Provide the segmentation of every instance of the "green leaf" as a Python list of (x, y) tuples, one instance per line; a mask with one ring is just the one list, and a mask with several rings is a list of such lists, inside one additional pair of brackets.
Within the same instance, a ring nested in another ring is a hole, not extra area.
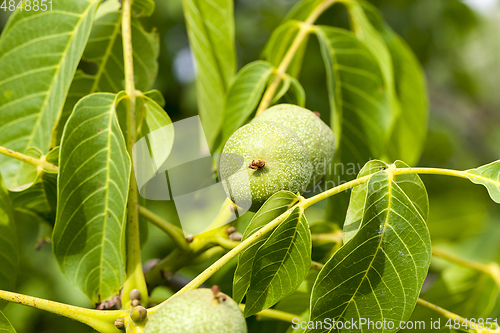
[[(264, 226), (285, 212), (299, 200), (298, 196), (288, 191), (281, 191), (276, 193), (267, 200), (254, 216), (250, 222), (244, 233), (242, 240), (246, 239), (252, 235)], [(235, 272), (233, 282), (233, 298), (236, 302), (241, 303), (250, 285), (252, 274), (252, 269), (255, 256), (259, 248), (266, 240), (270, 236), (263, 236), (239, 254), (238, 261), (238, 265)]]
[(389, 141), (389, 158), (394, 159), (398, 158), (406, 161), (411, 165), (417, 163), (423, 150), (427, 133), (428, 105), (424, 73), (417, 59), (403, 39), (396, 35), (388, 33), (386, 37), (392, 56), (394, 66), (396, 90), (401, 108), (401, 112), (395, 123), (391, 139)]
[(392, 118), (389, 101), (381, 71), (376, 60), (368, 48), (351, 33), (344, 30), (320, 25), (316, 30), (327, 74), (327, 81), (331, 111), (332, 127), (336, 136), (336, 140), (338, 147), (336, 155), (343, 163), (359, 163), (363, 164), (372, 157), (382, 157), (385, 147), (385, 138), (389, 135)]
[(466, 175), (473, 183), (478, 184), (484, 185), (487, 189), (491, 197), (496, 203), (500, 203), (500, 160), (488, 164), (474, 169), (467, 170)]
[(250, 316), (270, 307), (297, 289), (305, 278), (311, 266), (311, 237), (308, 224), (302, 208), (297, 206), (285, 221), (278, 226), (258, 250), (253, 261), (251, 281), (247, 294), (247, 299), (244, 313), (246, 317)]
[(23, 191), (17, 192), (11, 192), (11, 196), (13, 208), (17, 211), (24, 211), (25, 213), (37, 215), (38, 217), (52, 225), (54, 224), (56, 214), (57, 196), (57, 174), (42, 172), (36, 179), (32, 185)]
[[(363, 8), (364, 1), (358, 2), (345, 2), (354, 31), (356, 35), (370, 51), (374, 56), (381, 70), (385, 85), (390, 107), (389, 109), (391, 117), (391, 130), (396, 118), (400, 112), (400, 106), (397, 99), (395, 91), (394, 69), (390, 52), (384, 40), (380, 34), (370, 21)], [(390, 138), (386, 137), (387, 141)]]
[(227, 89), (236, 70), (236, 55), (234, 41), (234, 23), (233, 0), (215, 0), (211, 1), (183, 0), (184, 14), (187, 26), (190, 45), (196, 62), (197, 74), (196, 82), (199, 112), (207, 141), (211, 147), (219, 133), (222, 122), (222, 113), (225, 95)]
[(69, 119), (63, 134), (61, 146), (58, 186), (58, 198), (57, 217), (53, 235), (54, 253), (61, 269), (69, 280), (86, 294), (93, 303), (99, 303), (118, 294), (125, 276), (124, 265), (125, 246), (124, 241), (125, 221), (125, 213), (131, 166), (124, 139), (115, 114), (117, 95), (108, 93), (97, 93), (88, 96), (79, 101)]
[[(11, 191), (10, 194), (13, 209), (17, 212), (21, 211), (24, 213), (34, 217), (38, 220), (53, 226), (55, 221), (57, 201), (57, 173), (42, 171), (37, 173), (35, 181), (28, 187), (20, 191)], [(44, 157), (48, 162), (58, 166), (59, 147), (55, 147)], [(41, 158), (41, 154), (36, 158)]]
[[(10, 18), (0, 38), (0, 124), (0, 145), (25, 154), (30, 148), (37, 148), (43, 153), (48, 152), (52, 138), (52, 132), (61, 113), (69, 87), (89, 35), (93, 16), (99, 1), (74, 0), (57, 3), (57, 10), (49, 11), (16, 11)], [(22, 174), (21, 162), (4, 156), (0, 156), (0, 166), (6, 183), (9, 188), (32, 182), (34, 178), (29, 178)]]
[[(364, 210), (367, 197), (368, 183), (355, 187), (352, 191), (349, 206), (347, 213), (346, 220), (343, 227), (344, 235), (344, 242), (348, 242), (355, 234), (358, 230), (363, 218)], [(425, 221), (427, 221), (429, 208), (428, 196), (423, 183), (418, 175), (414, 174), (400, 175), (395, 177), (395, 181), (398, 185), (408, 197)], [(384, 162), (379, 160), (372, 160), (367, 163), (360, 172), (357, 178), (367, 176), (389, 168), (390, 166)], [(408, 165), (401, 161), (396, 161), (393, 166), (397, 168), (408, 168)]]
[[(360, 317), (374, 321), (392, 320), (395, 325), (394, 329), (369, 330), (373, 332), (394, 332), (398, 330), (399, 322), (407, 320), (412, 313), (428, 270), (431, 257), (430, 237), (424, 218), (410, 198), (426, 194), (425, 188), (417, 184), (405, 189), (400, 185), (406, 182), (391, 173), (393, 166), (388, 169), (380, 171), (371, 176), (367, 188), (367, 195), (361, 223), (357, 233), (337, 251), (320, 272), (313, 288), (311, 299), (311, 320), (315, 321), (329, 318), (341, 321), (359, 320)], [(361, 332), (362, 330), (348, 330), (344, 329), (334, 329), (338, 332)]]
[(314, 10), (325, 1), (323, 0), (303, 0), (296, 3), (286, 15), (283, 21), (294, 20), (301, 21), (305, 21)]
[[(173, 131), (168, 131), (162, 127), (165, 127), (173, 123), (164, 109), (154, 100), (146, 96), (143, 97), (144, 115), (144, 123), (147, 127), (147, 129), (143, 130), (143, 134), (147, 134), (149, 144), (155, 163), (158, 167), (162, 165), (170, 154), (174, 140), (174, 136), (173, 127), (168, 127)], [(143, 136), (139, 136), (139, 139)]]
[(9, 321), (1, 311), (0, 312), (0, 332), (11, 333), (16, 333), (15, 329), (14, 329)]
[(154, 0), (133, 0), (132, 3), (132, 11), (135, 16), (141, 17), (143, 16), (148, 17), (152, 15), (155, 9), (155, 5)]
[[(290, 48), (300, 29), (299, 21), (293, 20), (285, 20), (284, 23), (277, 27), (273, 32), (263, 52), (264, 59), (270, 62), (276, 68), (280, 65), (285, 55)], [(288, 73), (293, 77), (298, 77), (302, 64), (305, 52), (307, 48), (308, 37), (307, 35), (296, 52), (286, 71)]]
[(374, 56), (381, 70), (385, 84), (391, 118), (390, 126), (391, 132), (389, 137), (384, 138), (387, 142), (387, 154), (390, 159), (403, 159), (410, 164), (416, 163), (422, 151), (426, 134), (428, 109), (425, 81), (422, 69), (412, 51), (402, 39), (394, 33), (390, 27), (385, 23), (377, 9), (369, 3), (364, 1), (346, 3), (353, 29), (358, 37), (366, 46)]
[[(19, 254), (17, 237), (11, 202), (1, 174), (0, 175), (0, 290), (13, 290), (19, 269)], [(0, 309), (6, 304), (4, 302), (0, 302)], [(0, 317), (0, 329), (2, 328), (1, 319)]]
[(293, 94), (295, 99), (294, 104), (298, 105), (302, 107), (305, 107), (306, 97), (305, 91), (301, 84), (300, 84), (298, 80), (293, 77), (291, 77), (291, 82), (290, 93)]
[[(84, 51), (82, 59), (85, 63), (93, 64), (97, 67), (91, 71), (78, 70), (71, 85), (58, 128), (58, 136), (59, 142), (66, 121), (77, 101), (89, 94), (96, 92), (108, 92), (117, 93), (125, 89), (124, 78), (123, 51), (121, 29), (121, 4), (116, 0), (108, 0), (99, 6), (92, 28), (88, 42)], [(136, 17), (132, 15), (131, 20), (132, 37), (134, 46), (133, 52), (135, 85), (137, 90), (145, 91), (151, 88), (156, 78), (158, 69), (159, 41), (158, 33), (154, 30), (148, 33)]]
[(222, 144), (240, 127), (242, 126), (257, 106), (266, 85), (273, 72), (273, 66), (267, 62), (263, 61), (255, 61), (241, 68), (235, 79), (229, 87), (224, 105), (223, 115), (222, 136)]

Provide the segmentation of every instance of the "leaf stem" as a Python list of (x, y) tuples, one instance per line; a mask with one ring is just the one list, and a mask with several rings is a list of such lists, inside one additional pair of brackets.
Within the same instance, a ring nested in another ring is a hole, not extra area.
[(114, 321), (121, 316), (128, 316), (128, 312), (120, 310), (106, 311), (88, 309), (74, 306), (38, 298), (6, 291), (0, 290), (0, 299), (11, 302), (24, 305), (46, 311), (72, 319), (78, 321), (87, 325), (99, 332), (120, 332), (114, 325)]
[(175, 245), (185, 251), (189, 251), (189, 244), (186, 240), (183, 232), (180, 228), (165, 220), (153, 212), (144, 207), (139, 205), (139, 211), (138, 209), (139, 214), (145, 218), (167, 234), (173, 241)]
[(372, 175), (368, 175), (360, 178), (358, 178), (343, 184), (316, 195), (308, 199), (305, 199), (302, 203), (304, 209), (305, 209), (316, 203), (321, 201), (329, 197), (362, 184), (368, 182)]
[(0, 154), (11, 157), (34, 166), (38, 168), (49, 172), (56, 173), (58, 172), (58, 167), (46, 161), (44, 157), (40, 159), (35, 158), (15, 151), (4, 147), (0, 146)]
[(419, 298), (417, 300), (417, 304), (441, 315), (446, 318), (454, 320), (458, 319), (462, 325), (467, 327), (478, 333), (496, 332), (500, 332), (500, 328), (495, 330), (484, 328), (479, 328), (477, 323), (473, 323), (466, 319), (458, 315), (440, 307), (436, 305)]
[(433, 247), (432, 250), (432, 254), (434, 255), (455, 263), (478, 271), (491, 276), (498, 286), (500, 287), (500, 269), (499, 265), (495, 263), (485, 264), (460, 257), (446, 251)]
[(311, 239), (313, 242), (330, 243), (341, 243), (343, 239), (343, 230), (339, 230), (331, 233), (329, 233), (311, 234)]
[[(300, 316), (296, 315), (286, 312), (278, 310), (272, 309), (266, 309), (258, 313), (254, 316), (265, 318), (274, 319), (286, 322), (293, 323), (294, 318), (295, 319), (300, 318)], [(242, 312), (245, 308), (245, 304), (238, 304)]]
[[(148, 294), (144, 274), (142, 268), (140, 246), (139, 221), (138, 208), (139, 210), (137, 188), (133, 164), (132, 166), (128, 202), (128, 221), (126, 230), (127, 232), (127, 280), (123, 286), (122, 297), (122, 304), (130, 308), (130, 303), (129, 294), (132, 289), (138, 289), (141, 294), (141, 299), (146, 305), (148, 302)], [(136, 141), (136, 94), (134, 78), (133, 56), (131, 26), (131, 0), (122, 0), (122, 39), (124, 60), (125, 80), (126, 92), (128, 96), (127, 111), (127, 151), (132, 158), (132, 149)]]
[(242, 242), (236, 241), (234, 241), (221, 236), (219, 236), (215, 238), (215, 242), (225, 249), (230, 250), (234, 248), (240, 244)]
[[(242, 251), (247, 248), (257, 240), (268, 233), (286, 219), (291, 213), (294, 207), (292, 207), (276, 218), (267, 224), (227, 253), (186, 285), (173, 296), (178, 295), (187, 291), (196, 289), (222, 267)], [(153, 314), (162, 304), (158, 305), (158, 306), (152, 308), (147, 312)]]
[[(304, 209), (329, 197), (362, 184), (367, 183), (373, 174), (359, 178), (353, 180), (338, 186), (316, 195), (307, 199), (302, 202)], [(423, 174), (444, 175), (457, 177), (461, 178), (470, 179), (465, 171), (453, 170), (449, 169), (431, 168), (392, 168), (391, 171), (393, 175), (416, 174)]]
[(258, 115), (267, 109), (287, 69), (300, 46), (311, 30), (313, 24), (319, 16), (337, 0), (325, 0), (317, 6), (304, 22), (300, 24), (299, 30), (292, 43), (279, 65), (276, 71), (276, 74), (272, 82), (266, 90), (261, 101), (256, 113)]
[(397, 168), (393, 169), (393, 175), (414, 174), (426, 174), (441, 175), (452, 176), (462, 178), (469, 179), (466, 172), (457, 170), (448, 169), (432, 168), (408, 168)]

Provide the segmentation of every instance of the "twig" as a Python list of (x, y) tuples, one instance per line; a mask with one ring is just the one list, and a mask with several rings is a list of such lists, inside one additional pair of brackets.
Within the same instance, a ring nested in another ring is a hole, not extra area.
[(300, 24), (299, 30), (290, 47), (283, 58), (276, 71), (276, 74), (272, 82), (266, 90), (261, 101), (256, 113), (258, 115), (267, 109), (283, 77), (295, 54), (306, 37), (312, 29), (312, 25), (320, 15), (337, 0), (325, 0), (310, 14), (306, 21)]
[[(122, 293), (122, 304), (126, 306), (130, 306), (129, 292), (133, 289), (138, 289), (141, 294), (141, 298), (145, 304), (147, 304), (148, 293), (144, 275), (142, 270), (139, 227), (138, 204), (138, 195), (135, 174), (132, 166), (130, 178), (130, 183), (128, 203), (127, 244), (127, 280), (124, 285)], [(124, 60), (125, 80), (126, 92), (128, 96), (127, 111), (127, 149), (130, 157), (132, 155), (132, 149), (136, 140), (136, 93), (134, 79), (133, 56), (131, 26), (131, 0), (122, 0), (122, 39)]]
[[(247, 248), (257, 240), (272, 230), (288, 217), (291, 213), (294, 207), (292, 207), (267, 224), (226, 254), (206, 269), (183, 288), (174, 295), (178, 295), (184, 292), (198, 288), (202, 284), (223, 266), (241, 252)], [(153, 314), (162, 304), (150, 309), (148, 313)]]
[(0, 290), (0, 299), (11, 302), (24, 305), (46, 311), (75, 320), (85, 324), (93, 328), (99, 332), (119, 332), (114, 325), (114, 321), (121, 316), (128, 316), (128, 312), (120, 310), (105, 311), (88, 309), (74, 306), (38, 298), (10, 292), (6, 291)]
[(479, 328), (477, 323), (473, 323), (466, 319), (458, 315), (440, 307), (436, 305), (419, 298), (417, 300), (417, 304), (428, 309), (433, 311), (441, 315), (446, 318), (454, 320), (459, 320), (462, 326), (465, 326), (470, 329), (478, 333), (485, 333), (489, 332), (494, 333), (500, 332), (500, 329), (493, 330), (486, 328)]
[(180, 228), (165, 220), (153, 212), (144, 207), (139, 205), (139, 211), (138, 209), (139, 214), (145, 218), (167, 234), (172, 239), (176, 246), (180, 247), (182, 250), (187, 251), (189, 250), (189, 244), (186, 240), (183, 232)]
[(432, 250), (432, 254), (465, 267), (471, 268), (478, 271), (490, 276), (494, 280), (496, 284), (500, 287), (500, 269), (499, 265), (495, 263), (485, 264), (474, 261), (464, 258), (455, 255), (437, 248), (433, 247)]

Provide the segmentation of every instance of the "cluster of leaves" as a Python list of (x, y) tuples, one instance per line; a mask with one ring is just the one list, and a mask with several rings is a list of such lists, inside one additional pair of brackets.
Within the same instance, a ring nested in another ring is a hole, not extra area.
[[(346, 321), (369, 317), (373, 321), (393, 320), (396, 327), (412, 315), (431, 262), (431, 242), (426, 223), (429, 209), (427, 190), (418, 175), (408, 166), (416, 163), (422, 151), (427, 125), (427, 98), (422, 70), (408, 46), (388, 26), (374, 7), (361, 0), (301, 0), (291, 11), (273, 33), (263, 53), (263, 59), (249, 63), (236, 72), (237, 66), (234, 36), (233, 0), (198, 1), (182, 0), (191, 47), (196, 63), (199, 112), (208, 143), (213, 151), (219, 151), (231, 134), (264, 107), (283, 101), (305, 106), (306, 95), (298, 77), (306, 54), (308, 37), (313, 34), (318, 40), (327, 76), (326, 87), (329, 98), (331, 126), (336, 136), (337, 151), (334, 163), (363, 165), (347, 204), (345, 198), (334, 196), (328, 200), (327, 221), (336, 221), (343, 230), (343, 244), (318, 254), (314, 236), (317, 229), (320, 234), (335, 234), (332, 222), (310, 226), (304, 212), (311, 200), (289, 192), (279, 192), (272, 196), (252, 218), (238, 247), (240, 253), (233, 281), (233, 297), (238, 302), (245, 300), (245, 316), (251, 316), (278, 304), (277, 308), (285, 309), (289, 300), (301, 298), (291, 313), (318, 322), (328, 318)], [(15, 225), (16, 216), (27, 216), (53, 228), (51, 236), (55, 256), (64, 275), (96, 305), (114, 298), (123, 287), (127, 276), (127, 210), (132, 164), (126, 140), (125, 76), (121, 27), (122, 14), (119, 1), (58, 1), (57, 10), (48, 12), (16, 11), (11, 17), (0, 39), (0, 145), (24, 154), (39, 162), (38, 166), (0, 155), (1, 182), (0, 187), (0, 289), (13, 289), (17, 273), (18, 259)], [(150, 91), (156, 78), (159, 41), (155, 32), (146, 32), (139, 17), (149, 17), (155, 9), (153, 0), (134, 0), (131, 17), (134, 75), (137, 92), (137, 139), (172, 122), (163, 108), (163, 97), (156, 91)], [(458, 176), (486, 186), (494, 201), (500, 202), (500, 161), (477, 169), (440, 173)], [(350, 19), (351, 30), (313, 24), (320, 14), (336, 3), (344, 7)], [(172, 255), (187, 264), (198, 262), (218, 244), (206, 241), (187, 254), (179, 250)], [(337, 182), (351, 181), (354, 176), (332, 170), (326, 178)], [(149, 137), (149, 145), (155, 152), (169, 138)], [(499, 309), (497, 285), (494, 303), (482, 316), (489, 316)], [(262, 229), (282, 217), (281, 221), (270, 233), (262, 234)], [(141, 221), (141, 242), (146, 242), (147, 224)], [(319, 272), (311, 269), (313, 256), (321, 262)], [(0, 312), (0, 330), (9, 325)], [(327, 190), (321, 200), (337, 194)], [(44, 168), (43, 163), (50, 163), (56, 170)], [(154, 288), (158, 283), (148, 279), (149, 287)], [(170, 263), (171, 255), (162, 262)]]

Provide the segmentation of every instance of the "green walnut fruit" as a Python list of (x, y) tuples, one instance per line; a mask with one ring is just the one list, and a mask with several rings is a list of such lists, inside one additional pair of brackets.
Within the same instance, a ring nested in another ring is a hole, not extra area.
[(237, 303), (226, 295), (217, 291), (213, 291), (210, 289), (198, 289), (183, 293), (167, 302), (154, 313), (146, 324), (145, 333), (211, 333), (215, 332), (222, 333), (247, 333), (247, 328), (245, 319)]
[(286, 190), (294, 192), (303, 192), (307, 187), (310, 181), (313, 168), (307, 148), (297, 134), (289, 128), (275, 122), (260, 121), (248, 124), (240, 128), (228, 139), (223, 150), (220, 161), (220, 173), (224, 189), (230, 198), (240, 207), (255, 211), (272, 195), (280, 190)]
[(254, 119), (253, 122), (266, 121), (270, 121), (278, 123), (291, 129), (300, 137), (308, 150), (313, 167), (313, 172), (310, 185), (316, 184), (325, 175), (334, 156), (335, 150), (335, 137), (330, 127), (325, 124), (316, 113), (301, 107), (295, 105), (285, 104), (281, 104), (272, 107), (266, 110)]

